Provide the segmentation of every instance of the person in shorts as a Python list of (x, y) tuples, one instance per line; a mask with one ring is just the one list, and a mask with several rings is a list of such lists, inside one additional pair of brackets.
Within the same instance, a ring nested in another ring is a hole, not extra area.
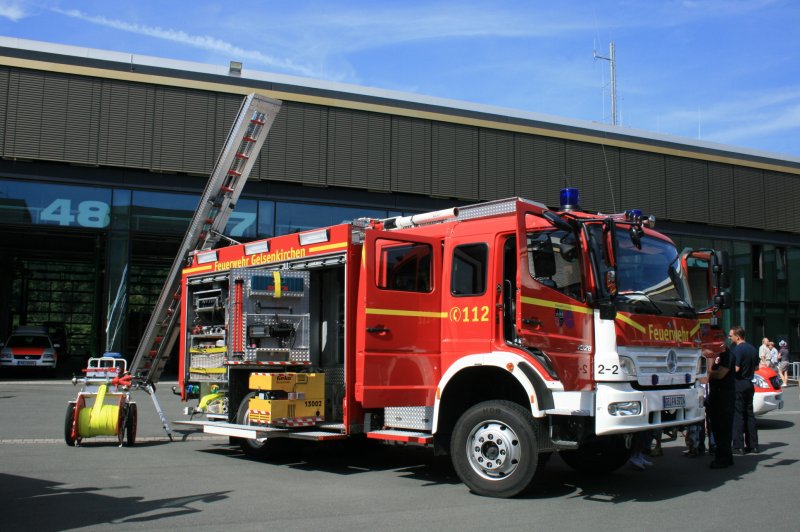
[(788, 385), (788, 369), (790, 362), (790, 354), (787, 342), (784, 340), (779, 341), (778, 360), (778, 370), (784, 387)]

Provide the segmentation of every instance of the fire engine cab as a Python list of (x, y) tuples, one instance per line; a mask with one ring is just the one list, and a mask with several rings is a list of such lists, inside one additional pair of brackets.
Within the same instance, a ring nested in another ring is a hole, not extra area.
[[(616, 215), (581, 212), (576, 189), (564, 189), (558, 210), (526, 199), (513, 198), (406, 217), (367, 219), (248, 243), (192, 252), (181, 276), (179, 393), (185, 401), (199, 401), (186, 412), (208, 418), (187, 423), (202, 425), (206, 432), (234, 436), (248, 455), (274, 456), (289, 439), (325, 441), (360, 436), (390, 442), (431, 446), (437, 453), (449, 453), (459, 477), (474, 493), (508, 498), (523, 491), (554, 450), (577, 471), (609, 472), (623, 465), (629, 457), (630, 435), (638, 431), (691, 424), (704, 419), (702, 380), (708, 363), (701, 352), (701, 326), (711, 327), (708, 317), (699, 316), (691, 297), (686, 263), (668, 238), (654, 230), (655, 219), (633, 209)], [(730, 303), (717, 278), (714, 285), (717, 308)]]

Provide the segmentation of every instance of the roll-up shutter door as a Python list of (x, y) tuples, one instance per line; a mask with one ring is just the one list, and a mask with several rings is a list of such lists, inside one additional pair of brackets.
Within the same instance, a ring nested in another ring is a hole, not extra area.
[(658, 217), (666, 217), (665, 198), (665, 164), (663, 155), (636, 151), (623, 150), (621, 154), (621, 193), (620, 210), (639, 209), (646, 215), (654, 215)]
[(667, 209), (666, 216), (672, 220), (707, 222), (709, 210), (709, 191), (708, 164), (704, 161), (666, 156), (666, 193), (665, 197)]
[(618, 211), (620, 203), (620, 184), (619, 149), (600, 145), (571, 141), (566, 141), (566, 180), (570, 186), (577, 187), (580, 192), (580, 207), (586, 210), (609, 213)]
[(749, 168), (734, 167), (733, 177), (734, 183), (734, 194), (733, 198), (734, 212), (734, 221), (737, 226), (761, 229), (765, 228), (766, 215), (765, 211), (766, 207), (764, 195), (764, 178), (763, 171)]
[(490, 200), (510, 197), (514, 196), (515, 181), (514, 176), (514, 135), (511, 133), (487, 129), (480, 129), (480, 200)]
[(479, 134), (477, 129), (471, 127), (440, 123), (433, 123), (432, 130), (432, 176), (431, 193), (436, 196), (456, 198), (466, 200), (478, 200), (478, 183), (479, 165), (478, 161), (479, 145)]
[(727, 164), (713, 163), (708, 163), (709, 187), (709, 222), (713, 224), (725, 226), (730, 226), (734, 225), (733, 207), (733, 167)]
[(392, 117), (392, 148), (391, 167), (392, 191), (427, 195), (431, 194), (431, 121), (400, 117)]

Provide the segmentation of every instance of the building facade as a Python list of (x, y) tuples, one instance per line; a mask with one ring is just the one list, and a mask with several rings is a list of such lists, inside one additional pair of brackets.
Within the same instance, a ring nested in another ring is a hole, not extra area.
[(361, 216), (383, 217), (521, 195), (554, 206), (563, 185), (579, 187), (584, 210), (615, 212), (634, 207), (659, 218), (658, 227), (683, 247), (715, 247), (732, 253), (734, 308), (727, 312), (726, 323), (743, 323), (757, 344), (760, 335), (786, 339), (800, 356), (800, 211), (793, 202), (800, 197), (800, 159), (590, 123), (411, 95), (255, 72), (237, 75), (224, 68), (0, 37), (0, 256), (0, 337), (18, 325), (64, 321), (72, 332), (72, 352), (79, 354), (116, 350), (131, 355), (201, 192), (244, 95), (256, 91), (285, 102), (225, 233), (234, 240), (251, 240), (339, 222)]

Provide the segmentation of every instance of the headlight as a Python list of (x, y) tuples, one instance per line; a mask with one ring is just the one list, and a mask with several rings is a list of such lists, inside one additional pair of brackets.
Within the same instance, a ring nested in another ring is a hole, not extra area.
[(633, 416), (641, 414), (641, 403), (638, 401), (629, 401), (627, 402), (618, 402), (609, 404), (608, 409), (609, 414), (613, 416)]
[(637, 372), (636, 367), (634, 362), (631, 358), (624, 356), (620, 356), (619, 359), (620, 363), (620, 367), (624, 373), (629, 376), (633, 377), (637, 376)]
[(758, 374), (754, 374), (754, 376), (752, 380), (753, 383), (756, 388), (765, 389), (769, 389), (770, 387), (766, 380), (760, 375)]
[(1, 352), (0, 353), (0, 359), (12, 359), (13, 357), (12, 353), (8, 351), (3, 351)]

